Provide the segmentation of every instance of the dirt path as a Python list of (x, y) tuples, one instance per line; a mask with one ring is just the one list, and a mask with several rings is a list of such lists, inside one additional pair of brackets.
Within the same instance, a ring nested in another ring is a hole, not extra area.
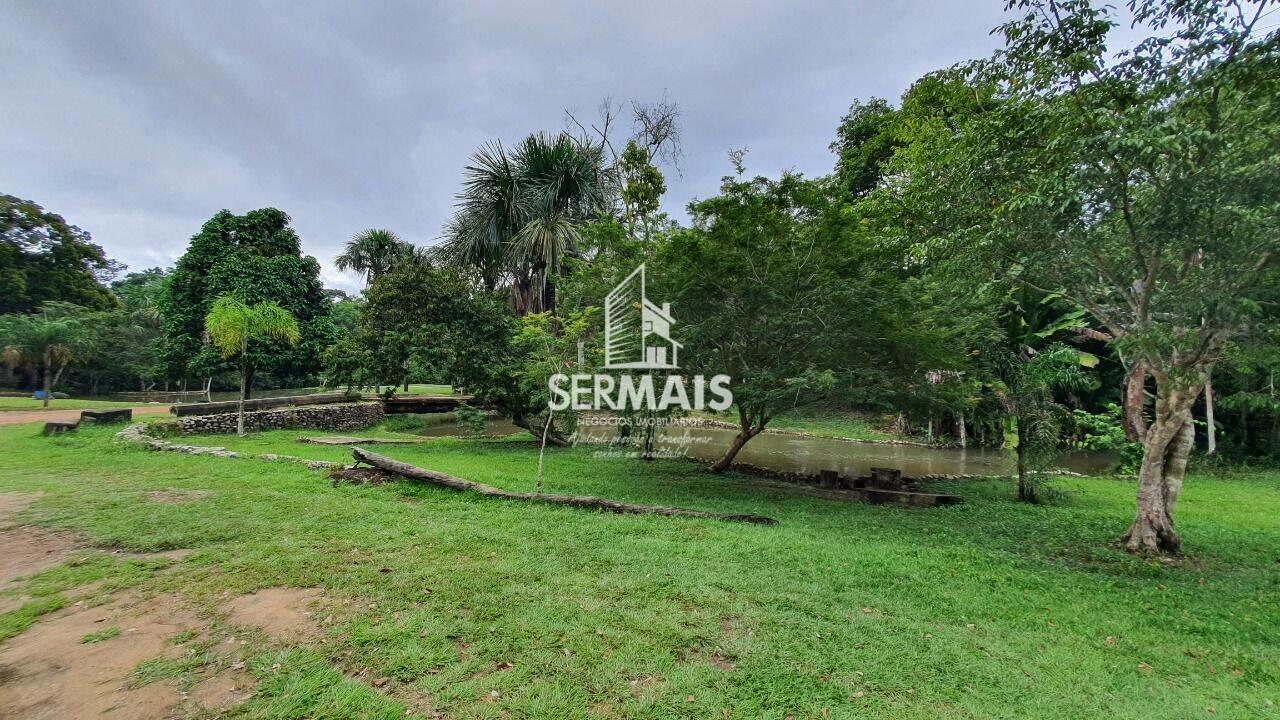
[[(0, 426), (39, 422), (60, 421), (75, 421), (80, 415), (81, 409), (52, 409), (48, 410), (26, 410), (4, 411), (0, 412)], [(170, 405), (143, 405), (132, 408), (134, 416), (168, 414)]]

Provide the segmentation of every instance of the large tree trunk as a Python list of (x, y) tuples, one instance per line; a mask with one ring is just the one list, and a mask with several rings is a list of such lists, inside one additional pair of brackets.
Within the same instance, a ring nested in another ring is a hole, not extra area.
[(1166, 387), (1171, 384), (1166, 378), (1157, 377), (1157, 399), (1155, 416), (1143, 440), (1143, 457), (1138, 481), (1136, 518), (1122, 540), (1130, 552), (1146, 551), (1158, 553), (1177, 554), (1180, 550), (1180, 539), (1174, 527), (1173, 510), (1181, 490), (1187, 462), (1195, 438), (1190, 410), (1203, 384), (1186, 387)]
[(711, 472), (721, 472), (729, 468), (738, 453), (749, 440), (763, 431), (767, 419), (762, 417), (758, 424), (754, 425), (743, 409), (739, 406), (740, 420), (740, 430), (731, 443), (725, 454), (709, 468)]
[(241, 399), (246, 400), (251, 399), (251, 389), (253, 380), (255, 373), (255, 369), (246, 362), (241, 390)]
[(510, 300), (512, 309), (517, 315), (522, 316), (538, 311), (536, 306), (540, 303), (540, 296), (534, 287), (534, 280), (528, 277), (519, 277), (514, 280), (510, 289)]
[(540, 427), (536, 426), (521, 414), (514, 414), (511, 421), (516, 426), (528, 431), (538, 440), (558, 447), (569, 447), (573, 444), (564, 437), (550, 424)]
[(1206, 382), (1204, 391), (1205, 401), (1206, 435), (1206, 454), (1213, 455), (1216, 451), (1216, 433), (1213, 390), (1212, 385), (1211, 374), (1209, 379)]
[(1192, 417), (1188, 414), (1186, 420), (1170, 445), (1170, 449), (1166, 456), (1164, 471), (1164, 497), (1166, 512), (1172, 521), (1176, 504), (1182, 489), (1190, 454), (1194, 448), (1195, 440), (1195, 431)]
[(1147, 364), (1141, 360), (1135, 360), (1131, 365), (1124, 381), (1123, 412), (1123, 423), (1126, 436), (1130, 442), (1142, 442), (1147, 430), (1145, 417), (1143, 412), (1145, 400), (1145, 385), (1147, 374)]
[(709, 512), (676, 507), (641, 505), (590, 496), (576, 496), (530, 493), (509, 491), (418, 467), (358, 448), (353, 448), (353, 455), (356, 460), (404, 477), (456, 490), (476, 493), (483, 496), (596, 509), (619, 513), (646, 514), (702, 518), (759, 524), (776, 524), (776, 519), (752, 514), (730, 514)]

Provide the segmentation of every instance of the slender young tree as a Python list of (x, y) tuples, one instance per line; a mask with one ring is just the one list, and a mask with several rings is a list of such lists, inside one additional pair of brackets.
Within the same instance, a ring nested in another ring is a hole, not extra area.
[(244, 399), (249, 381), (249, 372), (246, 360), (250, 341), (271, 339), (280, 340), (295, 346), (301, 335), (297, 321), (291, 313), (274, 303), (261, 303), (249, 306), (230, 296), (224, 296), (217, 299), (206, 318), (206, 331), (212, 344), (224, 359), (241, 358), (241, 390), (237, 411), (237, 435), (244, 436)]

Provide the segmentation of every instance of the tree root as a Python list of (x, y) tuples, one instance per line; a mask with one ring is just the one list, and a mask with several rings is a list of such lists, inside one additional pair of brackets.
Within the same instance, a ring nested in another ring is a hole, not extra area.
[(632, 504), (591, 496), (577, 496), (513, 492), (414, 466), (356, 447), (352, 452), (356, 460), (412, 480), (420, 481), (466, 492), (474, 492), (485, 496), (595, 509), (618, 513), (643, 514), (711, 519), (725, 521), (772, 525), (778, 522), (773, 518), (752, 514), (725, 514), (675, 507)]

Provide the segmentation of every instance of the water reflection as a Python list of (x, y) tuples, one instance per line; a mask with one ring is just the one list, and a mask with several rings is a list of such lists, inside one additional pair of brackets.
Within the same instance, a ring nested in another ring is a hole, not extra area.
[[(898, 468), (907, 476), (944, 475), (1010, 475), (1015, 469), (1012, 453), (1006, 450), (975, 448), (943, 448), (860, 442), (767, 432), (753, 438), (740, 452), (736, 461), (780, 472), (813, 475), (822, 470), (835, 470), (845, 476), (867, 475), (872, 467)], [(684, 456), (710, 461), (719, 459), (736, 433), (732, 430), (708, 427), (665, 427), (657, 430), (656, 446), (667, 455)], [(1085, 474), (1099, 474), (1113, 471), (1119, 460), (1113, 454), (1077, 451), (1065, 454), (1058, 464), (1061, 468)], [(578, 441), (603, 446), (619, 443), (617, 428), (608, 426), (581, 426)], [(484, 435), (494, 437), (524, 432), (506, 420), (490, 419)], [(428, 436), (462, 435), (454, 422), (442, 422), (420, 432)]]

